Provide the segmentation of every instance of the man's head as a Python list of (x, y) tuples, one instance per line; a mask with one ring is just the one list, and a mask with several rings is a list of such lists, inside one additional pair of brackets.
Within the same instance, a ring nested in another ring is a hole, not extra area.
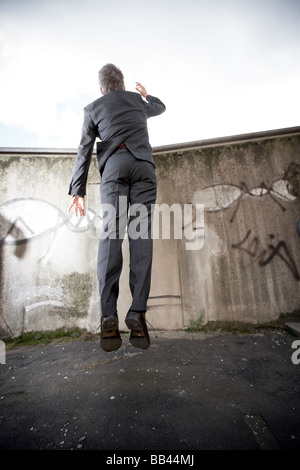
[(124, 90), (125, 86), (124, 85), (124, 78), (122, 73), (120, 69), (118, 69), (115, 65), (111, 64), (107, 64), (101, 68), (98, 74), (98, 78), (102, 94), (105, 94), (109, 92), (120, 90)]

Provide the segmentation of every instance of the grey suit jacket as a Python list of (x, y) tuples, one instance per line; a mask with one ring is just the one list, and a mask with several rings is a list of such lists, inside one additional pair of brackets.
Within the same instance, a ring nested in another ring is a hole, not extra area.
[(69, 194), (83, 196), (86, 194), (86, 186), (88, 173), (91, 159), (96, 138), (99, 137), (101, 141), (97, 143), (97, 156), (99, 171), (102, 174), (106, 161), (118, 148), (120, 144), (124, 142), (131, 153), (138, 159), (149, 161), (154, 164), (152, 153), (152, 149), (150, 145), (147, 126), (147, 118), (158, 115), (165, 111), (165, 105), (158, 99), (148, 94), (147, 101), (143, 100), (139, 93), (120, 90), (118, 91), (110, 92), (101, 97), (84, 108), (84, 121), (81, 139), (76, 158), (73, 166), (71, 183), (69, 189)]

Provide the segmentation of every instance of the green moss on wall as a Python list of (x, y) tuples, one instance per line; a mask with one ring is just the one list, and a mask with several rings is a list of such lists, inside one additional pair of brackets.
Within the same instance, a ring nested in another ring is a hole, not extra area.
[(8, 169), (9, 168), (11, 164), (12, 164), (16, 161), (19, 161), (19, 157), (11, 156), (10, 157), (6, 156), (0, 158), (0, 169), (2, 174), (6, 169)]
[(78, 316), (83, 316), (87, 315), (89, 309), (90, 299), (93, 290), (92, 279), (90, 274), (81, 274), (77, 272), (73, 272), (73, 273), (63, 276), (59, 283), (65, 294), (69, 297), (73, 312), (75, 314)]

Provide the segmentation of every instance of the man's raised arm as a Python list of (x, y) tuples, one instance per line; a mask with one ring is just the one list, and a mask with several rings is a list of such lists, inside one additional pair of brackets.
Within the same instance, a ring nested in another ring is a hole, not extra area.
[(147, 100), (147, 104), (148, 116), (150, 117), (159, 115), (163, 113), (166, 109), (165, 105), (162, 102), (162, 101), (155, 97), (151, 95), (150, 96), (144, 86), (137, 82), (136, 83), (136, 90)]

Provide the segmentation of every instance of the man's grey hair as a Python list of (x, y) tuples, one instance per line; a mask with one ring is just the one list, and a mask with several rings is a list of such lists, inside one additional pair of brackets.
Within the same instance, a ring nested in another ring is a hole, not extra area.
[(100, 86), (102, 90), (103, 94), (114, 91), (120, 90), (124, 90), (124, 78), (123, 74), (119, 68), (112, 64), (107, 64), (102, 67), (98, 73), (98, 78)]

